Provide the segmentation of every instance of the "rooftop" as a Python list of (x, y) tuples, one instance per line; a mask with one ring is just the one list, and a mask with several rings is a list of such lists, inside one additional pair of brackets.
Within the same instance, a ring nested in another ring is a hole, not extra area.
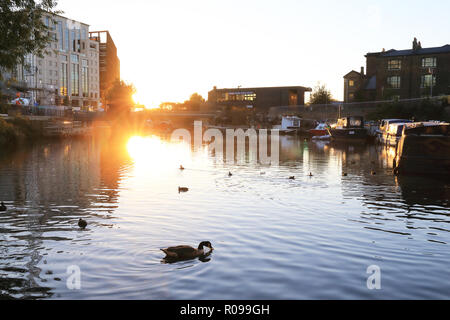
[(375, 55), (383, 57), (396, 57), (401, 56), (422, 55), (435, 54), (446, 53), (450, 53), (450, 45), (448, 44), (441, 47), (421, 48), (416, 49), (398, 50), (392, 49), (384, 52), (370, 53), (369, 53), (365, 56)]
[(276, 86), (274, 87), (248, 87), (228, 88), (219, 88), (213, 87), (215, 88), (211, 91), (217, 90), (218, 91), (245, 91), (245, 90), (249, 91), (253, 90), (270, 89), (301, 89), (307, 91), (307, 92), (312, 91), (312, 89), (308, 87), (298, 86)]

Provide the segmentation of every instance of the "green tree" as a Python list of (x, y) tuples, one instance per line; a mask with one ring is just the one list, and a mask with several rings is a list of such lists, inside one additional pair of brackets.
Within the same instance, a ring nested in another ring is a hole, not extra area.
[(106, 100), (109, 107), (108, 112), (117, 114), (118, 113), (130, 113), (131, 109), (135, 104), (132, 98), (136, 90), (133, 84), (128, 84), (122, 80), (116, 80), (108, 91), (106, 95)]
[(330, 103), (334, 100), (330, 91), (326, 87), (326, 85), (322, 85), (319, 83), (314, 89), (310, 97), (310, 101), (308, 102), (312, 105), (315, 105), (326, 104)]
[(56, 14), (61, 12), (53, 10), (57, 4), (57, 0), (43, 0), (39, 1), (29, 0), (0, 0), (0, 67), (10, 69), (19, 64), (23, 64), (25, 56), (31, 53), (39, 56), (43, 55), (48, 44), (53, 40), (49, 32), (50, 28), (46, 25), (44, 17), (45, 13)]

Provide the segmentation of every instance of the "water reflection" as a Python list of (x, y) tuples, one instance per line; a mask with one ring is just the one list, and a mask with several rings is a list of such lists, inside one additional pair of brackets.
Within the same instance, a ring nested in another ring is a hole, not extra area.
[[(307, 141), (293, 137), (280, 137), (280, 165), (264, 166), (254, 162), (248, 151), (234, 164), (216, 158), (217, 154), (206, 144), (196, 150), (191, 144), (174, 143), (156, 136), (126, 136), (115, 138), (101, 136), (86, 140), (71, 140), (48, 143), (0, 157), (0, 200), (4, 200), (10, 210), (0, 215), (0, 295), (15, 298), (105, 298), (234, 299), (374, 298), (363, 284), (367, 265), (381, 264), (386, 280), (382, 298), (449, 298), (450, 287), (440, 280), (450, 275), (447, 269), (450, 213), (449, 204), (450, 189), (448, 181), (425, 177), (395, 177), (392, 173), (393, 150), (372, 145), (335, 143), (326, 141)], [(173, 243), (194, 243), (202, 239), (210, 239), (218, 250), (214, 255), (183, 262), (165, 261), (159, 249)], [(66, 270), (69, 265), (79, 265), (83, 273), (83, 291), (70, 291), (65, 287)], [(89, 229), (82, 233), (76, 225), (80, 217), (89, 222)], [(189, 193), (178, 193), (178, 186), (189, 186)], [(207, 285), (200, 281), (207, 274), (211, 280)], [(181, 164), (187, 170), (178, 170)]]

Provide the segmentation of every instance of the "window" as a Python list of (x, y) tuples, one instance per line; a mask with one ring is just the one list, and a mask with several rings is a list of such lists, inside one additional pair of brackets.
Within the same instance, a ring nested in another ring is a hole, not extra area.
[(63, 96), (67, 96), (68, 94), (68, 80), (67, 63), (63, 63), (61, 64), (60, 83), (60, 95)]
[(422, 61), (422, 66), (423, 68), (436, 67), (437, 65), (437, 59), (434, 57), (430, 57), (432, 58), (423, 58)]
[(428, 75), (422, 75), (421, 80), (421, 88), (429, 88), (432, 86), (434, 87), (436, 84), (436, 75), (426, 74)]
[(389, 60), (388, 63), (388, 70), (401, 70), (401, 63), (402, 61), (397, 59), (395, 60)]
[(354, 99), (354, 94), (352, 93), (349, 94), (349, 99)]
[(72, 53), (71, 58), (72, 63), (79, 63), (79, 59), (78, 55), (73, 54)]
[(79, 94), (79, 69), (77, 64), (72, 64), (71, 77), (71, 81), (72, 87), (71, 85), (72, 92), (72, 96), (78, 96)]
[(352, 87), (355, 85), (354, 80), (349, 80), (349, 86)]
[(63, 37), (63, 31), (62, 22), (60, 21), (57, 22), (58, 26), (59, 42), (59, 49), (62, 50), (63, 50), (63, 44), (64, 46)]
[(388, 86), (392, 89), (399, 89), (401, 86), (401, 77), (399, 76), (392, 76), (387, 78), (387, 82)]

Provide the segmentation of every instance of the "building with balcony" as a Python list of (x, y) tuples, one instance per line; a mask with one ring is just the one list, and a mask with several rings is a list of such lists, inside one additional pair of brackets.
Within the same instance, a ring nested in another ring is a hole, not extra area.
[(25, 65), (19, 65), (9, 72), (10, 79), (21, 83), (26, 83), (27, 89), (23, 94), (35, 104), (42, 105), (66, 105), (74, 107), (86, 108), (97, 107), (100, 101), (99, 50), (99, 44), (89, 39), (89, 25), (58, 15), (48, 15), (43, 16), (44, 22), (50, 29), (50, 33), (54, 40), (49, 44), (43, 57), (31, 54), (25, 56)]
[(450, 45), (445, 45), (441, 47), (423, 48), (420, 42), (414, 39), (412, 49), (404, 50), (390, 50), (366, 54), (367, 64), (367, 70), (366, 74), (363, 67), (360, 72), (352, 71), (344, 76), (344, 98), (345, 102), (350, 102), (376, 100), (405, 99), (411, 99), (450, 94)]
[(267, 112), (271, 107), (304, 105), (305, 99), (305, 92), (312, 92), (311, 88), (296, 86), (290, 87), (268, 87), (246, 88), (240, 88), (218, 89), (216, 87), (208, 93), (208, 102), (211, 106), (219, 109), (230, 108), (237, 108), (242, 107), (258, 111)]
[(100, 94), (103, 99), (107, 92), (116, 80), (120, 80), (120, 61), (117, 54), (117, 49), (115, 44), (109, 32), (107, 31), (93, 31), (89, 33), (89, 39), (94, 42), (98, 44), (99, 48), (100, 81)]

